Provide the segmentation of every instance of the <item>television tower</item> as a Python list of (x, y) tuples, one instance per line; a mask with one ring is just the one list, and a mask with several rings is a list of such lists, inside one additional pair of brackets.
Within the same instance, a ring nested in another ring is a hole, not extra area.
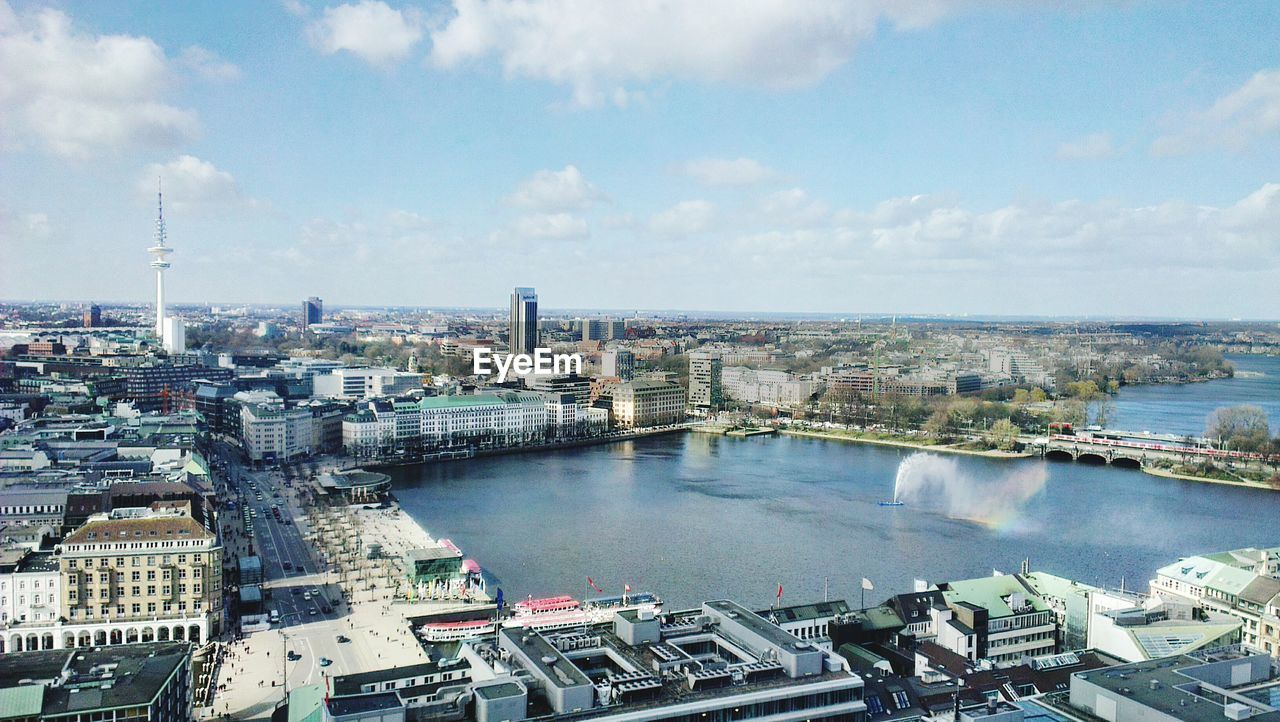
[(164, 273), (171, 265), (166, 256), (174, 250), (166, 245), (167, 235), (163, 215), (162, 188), (158, 178), (158, 213), (155, 230), (155, 245), (149, 248), (148, 252), (154, 257), (149, 265), (156, 270), (156, 325), (155, 329), (157, 338), (163, 340), (163, 327), (165, 307), (164, 302)]

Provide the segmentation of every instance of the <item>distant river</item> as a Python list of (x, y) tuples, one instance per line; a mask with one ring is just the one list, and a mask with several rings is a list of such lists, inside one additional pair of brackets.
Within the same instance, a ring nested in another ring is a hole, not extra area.
[(1227, 356), (1238, 373), (1234, 378), (1179, 385), (1145, 385), (1123, 387), (1116, 398), (1115, 413), (1107, 426), (1134, 431), (1200, 435), (1204, 433), (1208, 416), (1218, 407), (1251, 404), (1263, 408), (1268, 414), (1273, 435), (1280, 432), (1280, 357), (1244, 355)]
[(932, 455), (911, 460), (908, 506), (887, 509), (876, 503), (891, 497), (899, 466), (912, 452), (898, 449), (787, 437), (728, 438), (689, 433), (573, 450), (480, 459), (397, 469), (395, 491), (403, 506), (435, 536), (450, 538), (480, 563), (511, 600), (525, 595), (584, 594), (588, 575), (610, 593), (620, 593), (623, 584), (657, 592), (678, 606), (720, 596), (766, 606), (782, 583), (785, 603), (820, 599), (828, 576), (831, 596), (859, 601), (859, 579), (869, 577), (877, 587), (867, 602), (910, 590), (913, 577), (939, 581), (1015, 571), (1025, 557), (1033, 567), (1089, 582), (1143, 587), (1158, 567), (1187, 554), (1243, 546), (1280, 545), (1280, 494), (1156, 478), (1135, 470), (1067, 463)]

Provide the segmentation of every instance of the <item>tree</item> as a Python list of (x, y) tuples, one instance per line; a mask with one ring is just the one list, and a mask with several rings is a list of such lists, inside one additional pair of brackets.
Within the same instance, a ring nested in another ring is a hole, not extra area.
[(942, 439), (946, 433), (950, 422), (950, 414), (946, 408), (939, 407), (931, 414), (925, 423), (922, 430), (929, 436), (936, 439)]
[(995, 448), (1006, 451), (1012, 450), (1016, 447), (1017, 437), (1021, 430), (1008, 419), (1000, 419), (993, 424), (988, 434), (988, 440)]
[(1269, 444), (1270, 438), (1269, 426), (1266, 414), (1260, 407), (1249, 405), (1219, 408), (1210, 415), (1206, 429), (1206, 436), (1217, 440), (1232, 449), (1244, 451), (1261, 451)]
[(1101, 397), (1102, 393), (1097, 384), (1090, 380), (1067, 383), (1067, 393), (1072, 398), (1087, 402), (1095, 400)]

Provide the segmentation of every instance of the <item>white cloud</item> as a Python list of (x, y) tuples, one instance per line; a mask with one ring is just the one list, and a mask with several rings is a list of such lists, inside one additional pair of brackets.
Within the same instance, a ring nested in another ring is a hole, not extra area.
[(310, 9), (305, 3), (300, 0), (280, 0), (280, 3), (286, 12), (296, 17), (305, 18), (310, 15)]
[(615, 3), (592, 0), (454, 0), (454, 15), (432, 31), (431, 63), (440, 68), (453, 68), (465, 62), (496, 55), (508, 75), (544, 80), (571, 87), (575, 103), (595, 106), (611, 98), (628, 98), (632, 86), (646, 86), (670, 80), (737, 84), (770, 88), (790, 88), (815, 84), (849, 59), (859, 43), (871, 37), (884, 20), (903, 30), (926, 26), (945, 14), (947, 0), (813, 0), (805, 3), (786, 0), (671, 2), (655, 0)]
[(512, 231), (518, 235), (529, 238), (556, 240), (570, 240), (587, 238), (590, 234), (586, 219), (566, 213), (555, 213), (553, 214), (534, 214), (521, 217), (512, 224)]
[(1171, 201), (1151, 206), (1125, 206), (1112, 202), (1069, 201), (1013, 204), (985, 212), (974, 211), (946, 199), (924, 196), (886, 200), (867, 212), (847, 211), (834, 215), (832, 224), (797, 230), (770, 230), (741, 236), (728, 243), (725, 257), (821, 258), (830, 263), (814, 266), (814, 273), (845, 273), (853, 266), (865, 271), (900, 273), (969, 272), (989, 277), (995, 268), (1002, 274), (1049, 267), (1066, 273), (1103, 269), (1144, 274), (1161, 269), (1182, 270), (1193, 258), (1195, 268), (1249, 271), (1280, 266), (1280, 243), (1272, 230), (1280, 224), (1280, 183), (1270, 183), (1230, 206), (1214, 207)]
[(817, 224), (824, 220), (829, 215), (829, 207), (821, 201), (813, 199), (801, 188), (793, 188), (771, 194), (764, 199), (760, 209), (765, 219), (773, 222), (791, 226), (805, 226)]
[(680, 202), (669, 208), (658, 213), (651, 218), (649, 226), (653, 232), (664, 235), (679, 236), (699, 233), (710, 228), (716, 216), (716, 210), (714, 205), (704, 200), (691, 200)]
[(1056, 155), (1059, 159), (1070, 160), (1098, 160), (1113, 157), (1116, 152), (1110, 135), (1106, 133), (1095, 133), (1062, 144), (1058, 147)]
[(1221, 147), (1240, 152), (1262, 137), (1280, 133), (1280, 68), (1259, 71), (1241, 86), (1216, 101), (1211, 107), (1188, 118), (1182, 130), (1156, 138), (1151, 147), (1152, 154), (1159, 156), (1183, 155), (1215, 147)]
[(159, 45), (149, 38), (120, 35), (96, 35), (75, 29), (69, 16), (55, 9), (43, 9), (21, 17), (0, 1), (0, 68), (0, 122), (16, 136), (35, 139), (60, 156), (87, 156), (100, 149), (136, 144), (171, 145), (192, 138), (200, 128), (195, 112), (166, 103), (162, 97), (176, 82), (174, 64)]
[(742, 157), (734, 159), (702, 158), (688, 161), (682, 168), (684, 174), (708, 186), (742, 186), (758, 184), (774, 176), (773, 171), (753, 159)]
[(392, 8), (380, 0), (362, 0), (358, 3), (325, 8), (321, 17), (308, 25), (308, 34), (313, 44), (326, 55), (346, 50), (374, 66), (388, 66), (407, 57), (423, 36), (422, 17), (418, 11), (409, 9), (403, 11)]
[(568, 165), (560, 171), (542, 170), (520, 184), (514, 193), (507, 197), (506, 201), (513, 205), (545, 212), (579, 210), (587, 208), (598, 202), (605, 200), (604, 194), (592, 184), (587, 181), (579, 169), (572, 165)]
[(446, 240), (432, 220), (410, 211), (396, 210), (370, 218), (362, 216), (340, 220), (318, 217), (306, 222), (299, 231), (297, 241), (289, 247), (273, 252), (273, 258), (316, 269), (320, 276), (329, 275), (339, 276), (358, 285), (369, 282), (368, 277), (351, 273), (350, 263), (383, 260), (377, 267), (380, 281), (392, 277), (407, 278), (418, 272), (413, 270), (409, 276), (395, 276), (396, 270), (419, 269), (426, 265), (457, 261), (465, 250), (472, 250), (474, 246)]
[(230, 173), (219, 169), (211, 163), (189, 155), (182, 155), (167, 163), (149, 164), (137, 184), (138, 192), (152, 198), (157, 191), (157, 179), (162, 180), (166, 204), (176, 209), (193, 210), (208, 210), (240, 205), (257, 206), (259, 202), (244, 196), (238, 184)]
[(190, 46), (184, 49), (179, 59), (182, 64), (205, 79), (218, 82), (227, 82), (237, 80), (240, 76), (240, 71), (237, 66), (220, 58), (217, 54), (199, 46)]

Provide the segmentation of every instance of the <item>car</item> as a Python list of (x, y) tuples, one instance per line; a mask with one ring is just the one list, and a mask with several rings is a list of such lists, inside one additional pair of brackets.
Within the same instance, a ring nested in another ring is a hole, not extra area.
[(333, 663), (332, 660), (326, 657), (321, 657), (319, 660), (319, 665), (322, 667), (328, 667)]
[(297, 661), (301, 659), (301, 655), (293, 650), (289, 650), (287, 654), (287, 659), (290, 661)]
[(314, 587), (310, 590), (311, 595), (318, 596), (320, 595), (320, 591), (318, 588)]
[(293, 566), (291, 562), (284, 562), (283, 565), (283, 569), (287, 571), (292, 570)]
[(303, 596), (304, 600), (308, 601), (311, 600), (312, 596), (310, 592), (304, 592)]
[(344, 635), (337, 635), (336, 639), (338, 643), (349, 643), (350, 639)]
[(283, 522), (284, 525), (291, 525), (293, 524), (292, 520), (288, 519), (284, 519)]
[(309, 616), (316, 616), (318, 613), (316, 609), (312, 607), (309, 611)]
[(323, 613), (328, 614), (332, 613), (333, 610), (331, 606), (327, 605), (323, 605), (322, 608)]
[(291, 589), (291, 594), (296, 595), (301, 593), (301, 589), (296, 587)]

